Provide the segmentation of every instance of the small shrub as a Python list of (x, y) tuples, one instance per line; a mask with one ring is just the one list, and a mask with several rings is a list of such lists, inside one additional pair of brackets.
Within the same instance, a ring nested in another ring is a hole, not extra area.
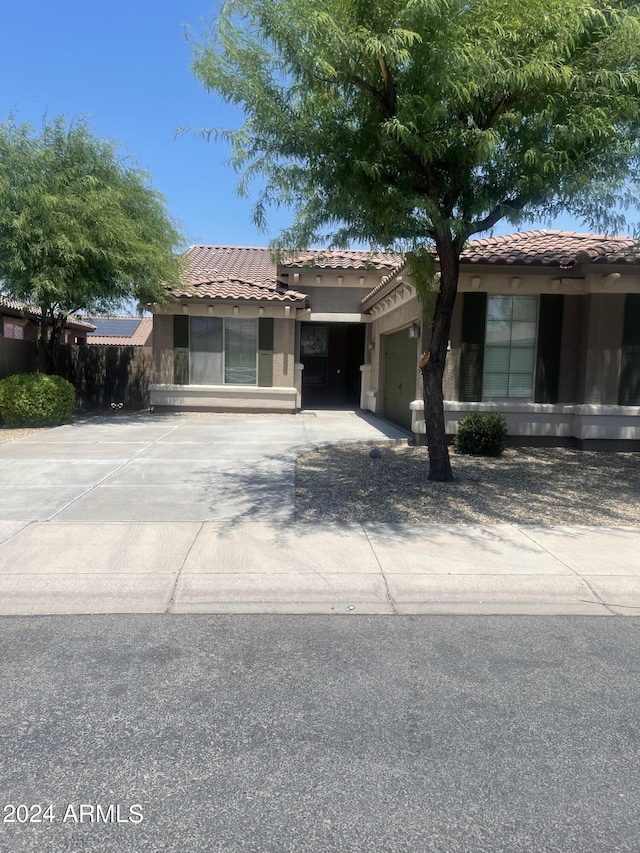
[(459, 421), (457, 433), (454, 438), (453, 445), (458, 453), (483, 456), (500, 456), (505, 449), (507, 430), (505, 418), (501, 413), (485, 413), (477, 412), (465, 416)]
[(70, 420), (75, 410), (76, 400), (74, 387), (66, 380), (59, 376), (51, 376), (43, 374), (15, 374), (0, 381), (0, 414), (7, 427), (34, 427), (59, 425)]

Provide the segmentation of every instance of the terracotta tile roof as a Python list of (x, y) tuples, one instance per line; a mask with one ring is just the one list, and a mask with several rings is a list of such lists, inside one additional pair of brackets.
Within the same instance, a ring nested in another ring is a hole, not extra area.
[[(185, 253), (189, 262), (188, 281), (206, 278), (223, 277), (234, 277), (242, 281), (260, 282), (277, 280), (277, 265), (273, 262), (270, 248), (205, 245), (197, 245), (189, 248)], [(317, 249), (307, 251), (282, 262), (279, 266), (288, 267), (298, 267), (312, 264), (316, 267), (352, 269), (365, 269), (369, 266), (380, 270), (391, 269), (401, 261), (401, 256), (391, 252), (364, 250), (325, 250)]]
[(316, 268), (347, 269), (359, 269), (364, 270), (368, 267), (378, 270), (386, 270), (397, 266), (401, 260), (401, 256), (395, 253), (375, 250), (310, 250), (282, 263), (281, 266), (290, 267), (312, 266)]
[(364, 297), (363, 302), (367, 300), (372, 296), (382, 290), (388, 282), (394, 279), (406, 266), (406, 262), (402, 260), (385, 276), (381, 280), (377, 286)]
[(207, 245), (198, 245), (189, 247), (185, 253), (189, 263), (187, 280), (191, 283), (202, 280), (214, 281), (231, 277), (240, 281), (253, 282), (277, 282), (277, 269), (272, 260), (270, 249), (264, 248)]
[(306, 303), (307, 298), (305, 294), (288, 288), (287, 284), (278, 280), (276, 264), (272, 261), (271, 252), (268, 248), (223, 246), (202, 246), (191, 246), (186, 253), (189, 264), (184, 288), (172, 289), (172, 294), (178, 298), (183, 297), (217, 299), (250, 300)]
[(287, 302), (298, 302), (306, 304), (307, 300), (306, 294), (290, 289), (286, 285), (279, 282), (258, 282), (244, 281), (235, 277), (221, 277), (204, 278), (194, 281), (183, 289), (170, 291), (177, 297), (241, 300), (249, 300)]
[(0, 293), (0, 306), (13, 310), (23, 312), (29, 314), (34, 314), (34, 306), (31, 306), (26, 303)]
[(88, 331), (92, 331), (95, 327), (92, 323), (74, 315), (71, 315), (68, 319), (65, 327), (81, 329), (84, 329)]
[(153, 317), (139, 317), (118, 315), (106, 317), (89, 317), (88, 319), (94, 321), (96, 332), (87, 336), (87, 343), (91, 345), (134, 346), (149, 346), (153, 327)]
[[(583, 263), (639, 265), (640, 261), (640, 241), (627, 237), (611, 237), (558, 230), (537, 230), (469, 241), (461, 256), (461, 266), (468, 264), (486, 264), (500, 266), (538, 266), (568, 269)], [(405, 265), (402, 261), (371, 291), (361, 300), (366, 303), (400, 273)]]
[[(0, 293), (0, 307), (29, 318), (37, 320), (40, 316), (40, 311), (38, 307), (20, 300), (15, 299)], [(67, 320), (64, 328), (70, 328), (81, 329), (89, 331), (96, 329), (93, 324), (75, 315), (70, 315)]]
[(612, 237), (557, 230), (537, 230), (496, 237), (469, 241), (461, 257), (462, 263), (480, 264), (548, 266), (567, 269), (583, 263), (614, 264), (640, 264), (640, 243), (629, 237)]

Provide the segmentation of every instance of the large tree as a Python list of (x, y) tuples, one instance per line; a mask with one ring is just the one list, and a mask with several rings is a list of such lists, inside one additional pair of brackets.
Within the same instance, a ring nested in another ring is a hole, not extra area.
[(167, 213), (163, 197), (151, 187), (147, 174), (119, 156), (115, 144), (95, 138), (82, 118), (68, 124), (60, 117), (44, 123), (39, 134), (29, 125), (9, 120), (0, 125), (0, 291), (39, 307), (39, 344), (46, 356), (47, 372), (54, 372), (61, 331), (69, 315), (82, 309), (94, 314), (118, 309), (124, 299), (163, 301), (167, 296), (163, 283), (179, 282), (180, 260), (176, 253), (182, 243), (181, 234)]
[[(338, 247), (357, 241), (406, 250), (425, 298), (429, 280), (437, 282), (429, 315), (432, 336), (422, 366), (431, 480), (452, 479), (445, 437), (442, 381), (462, 249), (470, 236), (488, 230), (503, 218), (515, 226), (534, 217), (550, 218), (562, 210), (581, 217), (589, 228), (612, 231), (625, 221), (611, 212), (636, 199), (640, 129), (640, 8), (636, 3), (594, 0), (322, 0), (228, 0), (194, 49), (193, 71), (206, 87), (244, 110), (246, 121), (241, 129), (223, 134), (233, 145), (233, 161), (246, 181), (259, 174), (267, 177), (254, 212), (259, 223), (270, 203), (294, 205), (296, 221), (279, 238), (280, 245), (297, 249), (320, 239)], [(429, 258), (436, 255), (439, 277), (430, 276)]]

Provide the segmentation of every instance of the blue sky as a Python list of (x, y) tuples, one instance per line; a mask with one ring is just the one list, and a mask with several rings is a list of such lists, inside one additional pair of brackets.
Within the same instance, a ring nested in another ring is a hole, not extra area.
[[(190, 50), (184, 33), (188, 27), (198, 36), (218, 5), (206, 0), (110, 0), (106, 4), (89, 0), (22, 0), (4, 5), (0, 23), (0, 116), (3, 120), (13, 110), (17, 121), (40, 125), (43, 116), (87, 114), (95, 135), (115, 140), (151, 174), (154, 186), (166, 196), (169, 213), (181, 222), (188, 242), (263, 246), (290, 222), (288, 210), (270, 211), (268, 233), (259, 232), (251, 223), (251, 200), (239, 199), (235, 193), (237, 177), (227, 163), (230, 151), (225, 143), (207, 142), (190, 134), (175, 138), (176, 128), (238, 127), (242, 120), (214, 96), (207, 94), (189, 70)], [(554, 223), (554, 227), (580, 230), (580, 222), (565, 218)], [(508, 226), (494, 232), (508, 233)]]

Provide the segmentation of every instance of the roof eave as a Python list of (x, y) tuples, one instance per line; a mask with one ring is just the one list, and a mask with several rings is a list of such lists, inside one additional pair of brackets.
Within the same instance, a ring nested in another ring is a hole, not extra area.
[(379, 285), (371, 291), (362, 299), (361, 304), (364, 311), (368, 311), (374, 305), (398, 287), (402, 283), (398, 279), (404, 274), (408, 266), (406, 263), (399, 267), (395, 272), (391, 272), (389, 280), (380, 287)]

